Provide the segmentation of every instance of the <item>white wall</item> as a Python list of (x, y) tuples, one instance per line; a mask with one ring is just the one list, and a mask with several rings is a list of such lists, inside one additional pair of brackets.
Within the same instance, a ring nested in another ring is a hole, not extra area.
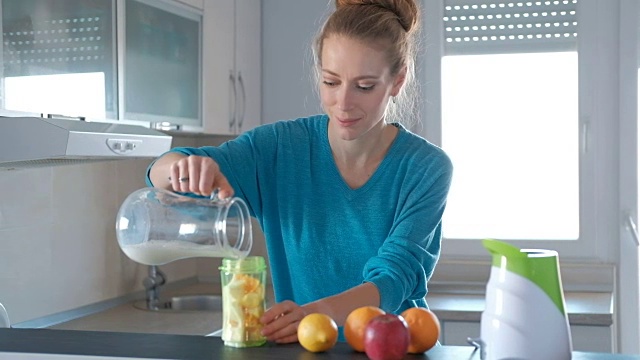
[[(131, 261), (119, 248), (115, 233), (115, 218), (120, 205), (130, 193), (146, 186), (144, 181), (146, 169), (152, 159), (124, 160), (9, 170), (0, 170), (0, 302), (6, 306), (13, 324), (38, 318), (127, 295), (143, 290), (142, 281), (147, 275), (148, 267)], [(219, 270), (206, 265), (216, 263), (202, 259), (185, 259), (161, 266), (169, 283), (197, 276), (210, 277), (213, 271), (217, 275)], [(217, 145), (230, 137), (174, 137), (172, 146), (188, 146)], [(256, 253), (265, 254), (258, 234)]]
[[(137, 189), (144, 187), (144, 172), (150, 160), (122, 160), (117, 161), (0, 171), (0, 302), (4, 304), (14, 324), (124, 295), (142, 289), (141, 281), (146, 275), (147, 267), (130, 261), (120, 250), (115, 235), (115, 217), (120, 205), (127, 195)], [(196, 261), (182, 261), (162, 267), (171, 281), (194, 276), (196, 271)]]
[(315, 89), (315, 84), (312, 80), (312, 62), (311, 47), (316, 34), (328, 12), (333, 8), (333, 1), (324, 0), (302, 1), (270, 0), (262, 2), (262, 24), (263, 28), (262, 43), (262, 53), (263, 59), (262, 76), (262, 116), (263, 122), (267, 123), (321, 113), (321, 109)]

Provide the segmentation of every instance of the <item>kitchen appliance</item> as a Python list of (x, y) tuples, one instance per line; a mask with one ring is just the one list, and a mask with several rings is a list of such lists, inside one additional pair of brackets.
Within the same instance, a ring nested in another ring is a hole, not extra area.
[(0, 117), (0, 167), (15, 167), (40, 163), (49, 164), (61, 161), (102, 160), (109, 160), (136, 157), (157, 157), (170, 149), (172, 137), (159, 131), (136, 125), (129, 125), (105, 122), (93, 122), (78, 120), (35, 117)]
[(482, 244), (492, 254), (492, 265), (489, 280), (486, 287), (486, 300), (481, 319), (481, 335), (479, 341), (481, 349), (481, 358), (488, 360), (508, 359), (549, 360), (571, 360), (572, 343), (559, 268), (557, 252), (550, 250), (520, 249), (502, 241), (487, 239)]

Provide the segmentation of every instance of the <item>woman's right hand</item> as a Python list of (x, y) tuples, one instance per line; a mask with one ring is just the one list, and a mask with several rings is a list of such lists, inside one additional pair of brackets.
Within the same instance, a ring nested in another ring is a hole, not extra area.
[(204, 196), (210, 196), (214, 190), (218, 189), (218, 197), (224, 199), (233, 196), (234, 192), (226, 178), (222, 173), (217, 163), (209, 157), (196, 156), (194, 155), (188, 156), (184, 156), (174, 158), (167, 162), (169, 173), (165, 181), (169, 181), (173, 191), (180, 192), (188, 192)]

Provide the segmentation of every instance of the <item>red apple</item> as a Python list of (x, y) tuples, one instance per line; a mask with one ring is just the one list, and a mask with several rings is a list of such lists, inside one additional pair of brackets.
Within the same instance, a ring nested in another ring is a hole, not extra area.
[(410, 335), (408, 326), (403, 317), (395, 314), (388, 313), (376, 317), (369, 321), (365, 329), (364, 346), (367, 356), (372, 360), (398, 360), (403, 358), (407, 353), (410, 341)]

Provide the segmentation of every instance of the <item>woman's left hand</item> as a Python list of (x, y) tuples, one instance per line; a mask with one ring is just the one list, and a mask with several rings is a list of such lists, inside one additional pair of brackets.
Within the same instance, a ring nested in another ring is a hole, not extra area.
[(287, 300), (280, 303), (276, 304), (267, 310), (260, 319), (264, 326), (262, 332), (265, 337), (270, 341), (278, 343), (292, 343), (298, 341), (297, 334), (297, 329), (300, 322), (306, 315), (305, 309), (292, 301)]

